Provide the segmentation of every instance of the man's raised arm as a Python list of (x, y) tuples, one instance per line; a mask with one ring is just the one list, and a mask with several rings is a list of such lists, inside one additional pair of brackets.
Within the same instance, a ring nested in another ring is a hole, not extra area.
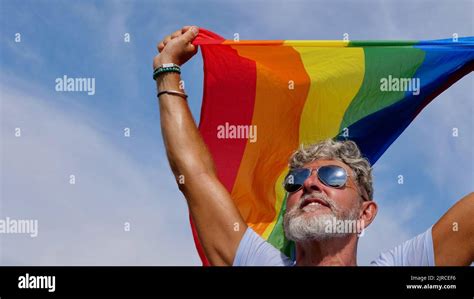
[(433, 227), (432, 234), (434, 247), (435, 261), (435, 266), (467, 266), (474, 262), (474, 193), (470, 193), (460, 200), (447, 211)]
[[(186, 101), (178, 95), (162, 94), (159, 98), (159, 104), (162, 133), (170, 165), (175, 177), (179, 182), (179, 188), (185, 196), (203, 248), (208, 259), (212, 265), (232, 265), (235, 254), (238, 246), (247, 226), (233, 202), (228, 192), (218, 179), (212, 158), (197, 128)], [(196, 48), (192, 43), (198, 32), (198, 28), (187, 26), (167, 37), (157, 46), (160, 54), (155, 57), (153, 63), (154, 69), (166, 63), (183, 64), (198, 52)], [(180, 88), (180, 74), (169, 72), (160, 74), (156, 79), (158, 91), (174, 91), (183, 92)]]

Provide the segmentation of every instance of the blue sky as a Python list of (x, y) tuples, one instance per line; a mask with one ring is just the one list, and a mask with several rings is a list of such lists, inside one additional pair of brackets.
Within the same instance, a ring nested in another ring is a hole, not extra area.
[[(155, 87), (151, 77), (152, 58), (157, 53), (156, 44), (166, 35), (186, 25), (194, 24), (211, 30), (229, 39), (238, 32), (241, 39), (342, 39), (345, 32), (352, 39), (434, 39), (473, 35), (472, 1), (336, 1), (22, 1), (0, 0), (0, 20), (1, 174), (0, 217), (39, 219), (39, 235), (35, 238), (18, 235), (0, 235), (0, 265), (200, 265), (189, 228), (186, 203), (176, 186), (167, 162), (161, 137)], [(426, 108), (374, 166), (375, 196), (380, 208), (376, 219), (360, 242), (358, 254), (359, 264), (367, 264), (378, 254), (427, 229), (457, 200), (474, 189), (473, 78), (471, 73), (447, 90)], [(199, 121), (202, 92), (202, 60), (199, 53), (182, 68), (193, 116)], [(82, 93), (55, 92), (55, 79), (64, 75), (71, 77), (94, 77), (96, 82), (96, 93), (92, 96)], [(76, 175), (76, 185), (69, 185), (70, 174)], [(22, 128), (22, 137), (14, 137), (15, 128)], [(130, 33), (131, 43), (123, 42), (124, 33)], [(132, 135), (124, 138), (123, 129), (129, 127)], [(397, 184), (398, 175), (404, 175), (404, 185)], [(21, 43), (15, 43), (15, 33), (21, 33)], [(459, 137), (452, 137), (452, 128), (458, 128)], [(124, 231), (124, 222), (129, 222), (131, 231)]]

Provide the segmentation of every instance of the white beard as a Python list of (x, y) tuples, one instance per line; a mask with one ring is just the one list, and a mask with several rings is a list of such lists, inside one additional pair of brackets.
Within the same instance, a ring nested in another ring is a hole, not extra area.
[(284, 229), (286, 237), (290, 240), (297, 242), (312, 240), (320, 241), (338, 237), (345, 237), (351, 233), (340, 233), (328, 232), (326, 228), (328, 224), (333, 222), (333, 220), (356, 220), (358, 217), (359, 206), (343, 214), (333, 201), (326, 197), (322, 196), (325, 201), (330, 203), (331, 211), (327, 213), (313, 216), (311, 218), (299, 209), (300, 204), (295, 205), (291, 210), (287, 211), (284, 216)]

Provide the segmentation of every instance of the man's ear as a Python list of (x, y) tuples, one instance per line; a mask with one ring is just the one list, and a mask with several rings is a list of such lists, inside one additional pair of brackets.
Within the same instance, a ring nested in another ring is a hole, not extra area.
[(360, 220), (363, 221), (364, 227), (364, 229), (368, 227), (372, 222), (374, 220), (378, 210), (378, 207), (375, 201), (371, 200), (372, 201), (363, 201), (361, 207), (361, 209)]

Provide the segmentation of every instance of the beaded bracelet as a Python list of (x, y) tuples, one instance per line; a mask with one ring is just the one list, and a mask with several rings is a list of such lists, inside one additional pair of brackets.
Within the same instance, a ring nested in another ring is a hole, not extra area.
[(156, 79), (160, 74), (170, 72), (174, 72), (180, 74), (181, 72), (180, 68), (178, 65), (170, 63), (165, 64), (161, 65), (153, 71), (153, 80), (157, 80)]

